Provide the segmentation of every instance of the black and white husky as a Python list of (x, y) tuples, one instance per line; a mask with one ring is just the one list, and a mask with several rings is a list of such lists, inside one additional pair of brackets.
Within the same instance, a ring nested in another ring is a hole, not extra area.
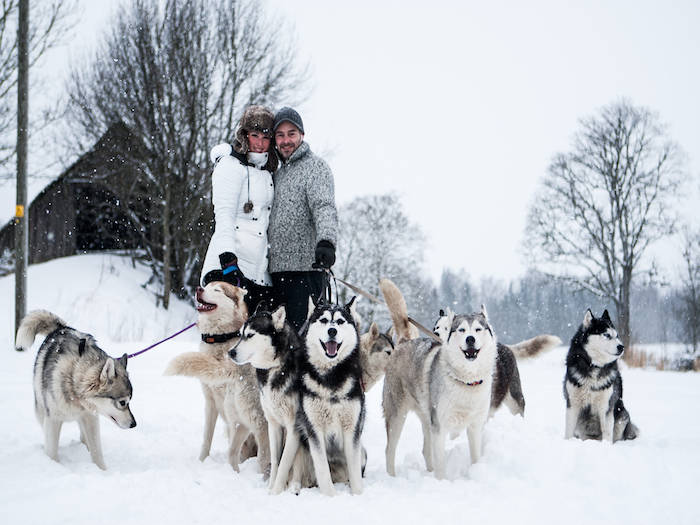
[(268, 423), (271, 463), (269, 487), (271, 493), (278, 494), (285, 489), (300, 442), (300, 438), (296, 428), (297, 411), (299, 402), (297, 363), (302, 344), (294, 329), (286, 321), (286, 308), (280, 305), (274, 312), (256, 311), (243, 326), (240, 339), (228, 354), (237, 365), (251, 364), (256, 370), (262, 407)]
[(583, 322), (572, 339), (566, 362), (566, 371), (563, 388), (566, 405), (566, 438), (577, 437), (581, 439), (601, 439), (613, 442), (623, 439), (635, 439), (639, 433), (638, 429), (631, 421), (622, 399), (622, 379), (616, 362), (625, 351), (606, 309), (599, 319), (588, 309), (584, 317)]
[(297, 425), (308, 443), (317, 482), (322, 494), (335, 495), (328, 459), (340, 452), (344, 455), (351, 491), (355, 495), (362, 493), (362, 453), (361, 438), (365, 416), (365, 403), (362, 385), (362, 372), (360, 360), (360, 342), (354, 318), (354, 297), (348, 304), (341, 306), (322, 303), (315, 305), (310, 301), (308, 324), (303, 340), (303, 350), (300, 356), (299, 372), (300, 401), (297, 416)]
[[(241, 330), (241, 337), (228, 354), (239, 365), (249, 363), (256, 369), (262, 404), (268, 423), (272, 461), (269, 489), (272, 494), (278, 494), (284, 490), (288, 482), (296, 494), (303, 487), (318, 486), (307, 440), (299, 431), (297, 423), (300, 395), (300, 378), (298, 361), (302, 356), (303, 342), (286, 320), (285, 306), (280, 306), (271, 313), (260, 309), (251, 316)], [(365, 386), (383, 373), (386, 365), (384, 344), (375, 324), (363, 338), (363, 368), (363, 381)], [(349, 477), (344, 452), (338, 446), (327, 449), (332, 482), (348, 482)], [(362, 450), (362, 469), (366, 463), (366, 451)]]
[(16, 336), (17, 348), (28, 349), (38, 334), (47, 335), (37, 354), (34, 369), (35, 413), (44, 433), (45, 451), (50, 458), (57, 461), (59, 438), (62, 425), (67, 421), (77, 421), (80, 428), (80, 439), (87, 447), (95, 464), (101, 469), (106, 469), (101, 444), (98, 414), (104, 415), (121, 428), (132, 428), (137, 425), (129, 406), (132, 395), (132, 387), (126, 370), (127, 354), (116, 360), (105, 353), (90, 334), (83, 333), (70, 327), (56, 315), (44, 310), (31, 311), (22, 321)]

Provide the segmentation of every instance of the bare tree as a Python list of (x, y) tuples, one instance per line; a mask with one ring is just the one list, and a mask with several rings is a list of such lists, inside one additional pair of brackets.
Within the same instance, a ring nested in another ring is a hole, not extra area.
[[(425, 238), (419, 227), (410, 222), (397, 196), (386, 194), (359, 197), (339, 208), (339, 227), (340, 231), (337, 262), (333, 269), (337, 276), (375, 295), (380, 295), (378, 284), (380, 279), (385, 277), (392, 278), (404, 295), (412, 317), (419, 319), (427, 314), (437, 315), (437, 308), (430, 302), (436, 300), (433, 285), (425, 275), (424, 262)], [(362, 299), (358, 304), (358, 310), (365, 323), (376, 321), (389, 324), (388, 314), (384, 307)], [(355, 293), (341, 285), (338, 289), (341, 303), (347, 301)]]
[[(17, 33), (18, 10), (19, 0), (0, 0), (0, 180), (14, 177), (14, 162), (17, 118), (18, 46)], [(61, 42), (73, 25), (74, 0), (33, 0), (30, 4), (30, 25), (28, 37), (29, 67), (35, 66), (47, 52)], [(33, 131), (37, 131), (52, 121), (54, 114), (45, 107), (35, 113), (29, 127)], [(37, 84), (36, 75), (32, 75), (32, 85)]]
[(684, 265), (681, 286), (679, 293), (679, 303), (678, 313), (688, 341), (692, 346), (692, 355), (698, 355), (698, 344), (700, 340), (700, 231), (691, 232), (687, 230), (684, 233), (684, 242), (683, 257)]
[(112, 29), (94, 58), (82, 68), (73, 71), (68, 88), (74, 138), (82, 150), (93, 143), (114, 123), (123, 122), (144, 147), (122, 152), (138, 177), (138, 182), (122, 189), (121, 199), (142, 238), (154, 275), (163, 280), (163, 304), (167, 309), (170, 290), (182, 291), (196, 279), (211, 232), (210, 165), (207, 152), (215, 143), (232, 140), (235, 124), (244, 107), (252, 103), (272, 105), (282, 98), (288, 103), (303, 94), (307, 73), (296, 58), (296, 49), (285, 26), (267, 18), (258, 3), (251, 0), (168, 0), (163, 4), (146, 0), (135, 0), (117, 13)]
[(525, 243), (527, 252), (534, 264), (547, 274), (560, 277), (613, 302), (617, 311), (617, 327), (625, 345), (630, 343), (630, 292), (634, 277), (640, 271), (644, 254), (652, 243), (675, 231), (676, 219), (670, 200), (678, 195), (681, 178), (681, 154), (676, 144), (669, 139), (656, 114), (645, 108), (633, 106), (628, 101), (620, 101), (603, 108), (597, 115), (582, 120), (570, 152), (557, 154), (551, 163), (541, 188), (536, 196), (529, 212)]

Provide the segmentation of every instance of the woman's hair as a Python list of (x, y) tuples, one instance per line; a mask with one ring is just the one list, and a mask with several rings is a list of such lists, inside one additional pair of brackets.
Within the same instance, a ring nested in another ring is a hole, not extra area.
[(268, 161), (264, 168), (272, 173), (276, 170), (278, 163), (278, 158), (273, 143), (273, 134), (274, 114), (268, 109), (262, 106), (256, 105), (251, 105), (245, 109), (236, 129), (233, 147), (238, 153), (247, 154), (249, 150), (249, 144), (247, 134), (252, 131), (258, 131), (270, 137), (270, 146), (267, 151), (268, 155)]

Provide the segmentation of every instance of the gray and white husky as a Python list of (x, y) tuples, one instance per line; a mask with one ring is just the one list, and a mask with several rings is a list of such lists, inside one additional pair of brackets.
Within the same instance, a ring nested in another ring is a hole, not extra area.
[(481, 454), (483, 429), (489, 415), (494, 370), (497, 356), (497, 344), (484, 307), (476, 314), (454, 316), (450, 325), (450, 336), (445, 344), (427, 338), (412, 339), (407, 330), (405, 303), (399, 290), (390, 280), (382, 279), (380, 286), (391, 315), (397, 335), (398, 343), (386, 371), (383, 395), (383, 406), (387, 433), (386, 468), (390, 475), (395, 476), (395, 455), (398, 442), (408, 411), (416, 413), (422, 425), (424, 438), (423, 453), (427, 469), (434, 470), (438, 479), (445, 479), (445, 444), (447, 436), (466, 429), (469, 440), (471, 463), (478, 461)]
[(354, 318), (354, 298), (344, 306), (327, 304), (322, 302), (316, 305), (310, 302), (308, 326), (302, 338), (303, 346), (299, 362), (299, 378), (300, 400), (297, 415), (297, 426), (308, 443), (317, 482), (322, 494), (335, 495), (328, 459), (338, 454), (344, 455), (351, 492), (356, 495), (362, 493), (362, 451), (361, 438), (365, 416), (365, 405), (360, 357), (360, 340)]
[(539, 336), (510, 347), (497, 342), (484, 306), (478, 314), (456, 315), (450, 310), (442, 311), (433, 331), (443, 343), (438, 343), (431, 339), (418, 339), (409, 327), (405, 302), (398, 288), (390, 280), (382, 279), (380, 286), (391, 315), (398, 338), (396, 349), (387, 368), (383, 396), (383, 404), (387, 433), (386, 465), (389, 475), (395, 475), (395, 452), (407, 413), (411, 410), (417, 414), (422, 424), (424, 437), (423, 454), (428, 471), (434, 470), (438, 478), (445, 477), (445, 441), (447, 435), (454, 437), (465, 428), (469, 439), (471, 463), (478, 461), (481, 454), (483, 428), (487, 419), (501, 404), (506, 404), (512, 413), (523, 415), (525, 406), (515, 355), (532, 356), (561, 342), (556, 336)]
[(639, 430), (632, 422), (622, 400), (622, 380), (617, 363), (624, 350), (607, 310), (597, 319), (589, 309), (585, 314), (583, 322), (572, 339), (566, 362), (566, 371), (563, 388), (566, 405), (566, 438), (595, 439), (613, 442), (623, 439), (635, 439), (639, 434)]
[(80, 428), (80, 439), (87, 447), (95, 464), (101, 469), (106, 469), (101, 444), (98, 413), (110, 419), (121, 428), (134, 428), (136, 423), (129, 406), (132, 395), (132, 387), (126, 370), (127, 354), (116, 360), (99, 348), (93, 336), (73, 329), (57, 316), (45, 310), (37, 310), (29, 313), (22, 321), (16, 336), (17, 349), (28, 349), (32, 345), (37, 334), (47, 335), (35, 359), (33, 379), (36, 415), (44, 433), (45, 451), (51, 459), (58, 461), (58, 445), (62, 424), (67, 421), (77, 421)]
[(360, 359), (362, 371), (362, 387), (365, 392), (369, 391), (383, 376), (394, 348), (394, 344), (389, 333), (381, 332), (376, 323), (372, 322), (367, 332), (361, 335), (360, 340)]
[[(513, 344), (497, 343), (497, 355), (491, 402), (491, 416), (501, 405), (506, 405), (512, 414), (524, 416), (525, 403), (517, 364), (517, 360), (538, 356), (543, 352), (561, 344), (561, 339), (553, 335), (544, 334)], [(446, 311), (441, 309), (433, 331), (445, 344), (449, 339), (451, 324), (455, 314), (448, 307)]]

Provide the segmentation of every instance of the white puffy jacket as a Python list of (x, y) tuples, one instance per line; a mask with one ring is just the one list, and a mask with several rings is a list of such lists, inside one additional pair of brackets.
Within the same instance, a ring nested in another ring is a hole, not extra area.
[[(259, 285), (270, 286), (272, 282), (268, 270), (268, 243), (267, 232), (274, 191), (271, 173), (261, 168), (265, 165), (266, 159), (254, 158), (254, 154), (248, 154), (249, 160), (257, 164), (252, 166), (243, 165), (239, 159), (230, 155), (224, 155), (218, 161), (212, 173), (212, 196), (215, 218), (215, 229), (208, 248), (201, 274), (200, 281), (211, 270), (220, 269), (219, 254), (228, 251), (237, 255), (239, 268), (247, 278)], [(244, 213), (244, 205), (250, 199), (254, 206), (250, 213)]]

